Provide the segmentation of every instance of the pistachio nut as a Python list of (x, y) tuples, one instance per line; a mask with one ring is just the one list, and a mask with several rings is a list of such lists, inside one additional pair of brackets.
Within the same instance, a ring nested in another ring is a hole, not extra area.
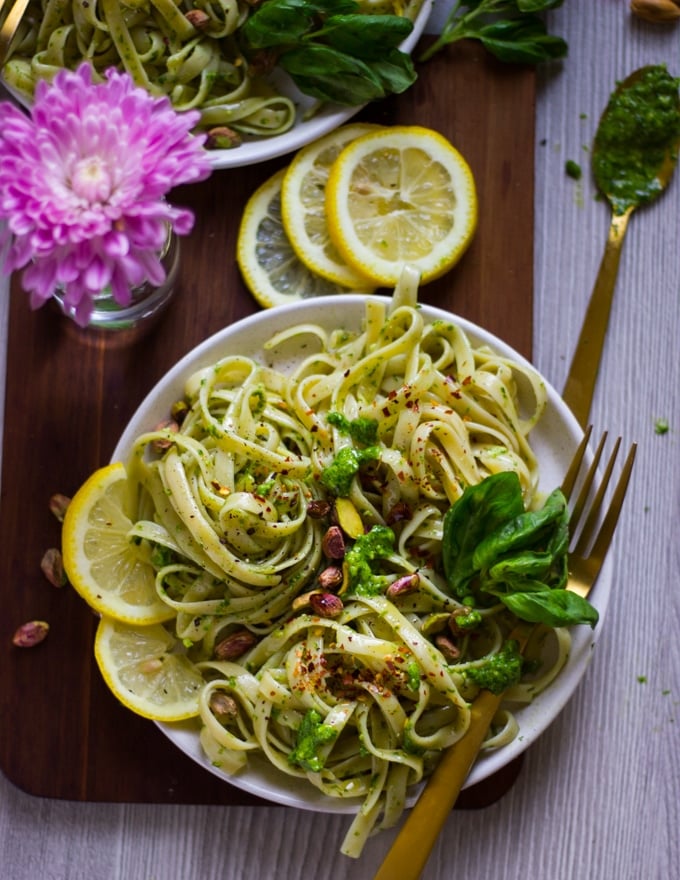
[(342, 600), (336, 595), (332, 593), (320, 592), (312, 592), (309, 598), (310, 605), (314, 613), (320, 617), (329, 618), (336, 618), (341, 614), (344, 608)]
[(639, 17), (647, 21), (654, 23), (664, 23), (674, 21), (680, 18), (680, 3), (673, 0), (631, 0), (630, 7), (632, 12)]
[(434, 640), (435, 644), (447, 661), (448, 662), (454, 662), (460, 658), (460, 650), (448, 636), (444, 635), (437, 635)]
[(231, 633), (215, 645), (214, 652), (215, 658), (219, 660), (233, 660), (242, 656), (256, 644), (257, 638), (253, 633), (246, 629), (241, 629)]
[(210, 16), (203, 10), (194, 8), (185, 13), (185, 17), (193, 27), (200, 31), (205, 30), (210, 21)]
[(49, 548), (43, 555), (40, 565), (42, 571), (46, 578), (53, 586), (61, 588), (67, 584), (67, 578), (64, 570), (62, 554), (60, 550), (56, 548)]
[(26, 648), (33, 647), (43, 641), (46, 637), (49, 631), (49, 624), (41, 620), (34, 620), (25, 623), (18, 627), (13, 636), (13, 644), (18, 647)]
[(322, 549), (327, 558), (334, 560), (339, 560), (344, 558), (345, 552), (345, 542), (343, 533), (340, 527), (335, 524), (329, 527), (322, 540)]
[(317, 579), (320, 586), (325, 590), (336, 590), (343, 582), (343, 573), (342, 568), (335, 566), (328, 566), (319, 574)]
[(427, 616), (423, 621), (421, 628), (422, 635), (431, 636), (444, 631), (449, 624), (450, 616), (450, 612), (436, 612)]
[[(174, 419), (168, 419), (161, 422), (155, 426), (155, 431), (167, 431), (175, 434), (179, 429), (179, 426)], [(151, 445), (154, 450), (158, 452), (163, 452), (172, 446), (174, 441), (169, 438), (159, 438), (152, 441)]]
[(321, 519), (328, 515), (331, 509), (331, 505), (328, 501), (320, 499), (311, 499), (307, 505), (307, 513), (310, 518), (315, 519)]
[(345, 534), (354, 539), (359, 537), (364, 534), (365, 530), (363, 522), (359, 513), (352, 501), (348, 498), (343, 497), (339, 497), (335, 500), (334, 509), (334, 519)]
[(226, 126), (217, 126), (208, 130), (205, 145), (207, 149), (231, 149), (237, 147), (241, 144), (242, 140), (241, 136), (234, 130)]
[(410, 574), (402, 576), (390, 584), (386, 590), (386, 595), (388, 599), (393, 600), (397, 598), (411, 593), (417, 590), (420, 582), (420, 578), (419, 573), (415, 572)]
[(66, 512), (71, 500), (68, 496), (60, 493), (55, 493), (50, 497), (49, 504), (49, 508), (51, 512), (59, 522), (63, 522)]
[(235, 699), (223, 691), (214, 691), (211, 695), (209, 701), (209, 706), (214, 715), (219, 719), (224, 719), (234, 717), (238, 715), (238, 705)]

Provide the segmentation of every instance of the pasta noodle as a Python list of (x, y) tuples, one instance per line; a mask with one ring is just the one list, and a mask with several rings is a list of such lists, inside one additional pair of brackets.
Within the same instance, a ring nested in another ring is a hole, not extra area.
[[(74, 68), (83, 60), (90, 61), (99, 75), (112, 66), (127, 70), (137, 84), (153, 94), (167, 95), (177, 110), (199, 109), (201, 113), (201, 127), (207, 129), (226, 126), (245, 135), (272, 136), (288, 131), (296, 121), (296, 107), (293, 100), (247, 64), (238, 44), (237, 33), (253, 7), (245, 0), (95, 0), (84, 3), (79, 0), (30, 0), (10, 57), (2, 72), (7, 85), (30, 101), (38, 79), (51, 79), (60, 68)], [(399, 13), (413, 20), (422, 5), (422, 0), (410, 0), (399, 5)], [(391, 4), (362, 0), (361, 10), (367, 13), (393, 10)], [(198, 29), (185, 14), (191, 11), (203, 12), (209, 19)]]
[[(137, 438), (128, 465), (130, 488), (138, 513), (131, 537), (154, 547), (158, 595), (175, 610), (174, 632), (206, 679), (200, 702), (201, 743), (209, 759), (230, 775), (242, 771), (254, 754), (289, 776), (304, 780), (329, 797), (357, 799), (358, 808), (341, 851), (357, 857), (369, 833), (398, 821), (410, 787), (428, 775), (440, 752), (464, 735), (477, 689), (465, 670), (482, 665), (502, 647), (513, 622), (501, 604), (480, 610), (482, 626), (456, 640), (455, 651), (436, 637), (451, 616), (470, 611), (448, 594), (439, 563), (443, 514), (468, 485), (500, 470), (516, 470), (529, 506), (537, 489), (538, 465), (527, 436), (547, 403), (544, 386), (534, 370), (473, 344), (454, 320), (426, 322), (416, 305), (414, 284), (406, 278), (388, 307), (383, 299), (368, 298), (361, 333), (302, 324), (281, 332), (267, 343), (262, 361), (231, 354), (187, 379), (184, 415), (178, 430), (156, 429)], [(364, 535), (394, 534), (388, 550), (368, 557), (370, 588), (347, 588), (353, 565), (363, 565), (352, 553), (362, 540), (342, 519), (347, 510), (359, 514)], [(358, 454), (371, 452), (350, 476), (342, 507), (326, 478), (346, 450)], [(549, 673), (514, 687), (513, 701), (528, 701), (564, 663), (569, 637), (560, 632)], [(505, 708), (487, 744), (495, 749), (514, 739), (518, 725)], [(347, 548), (343, 563), (329, 553), (329, 532), (337, 536), (336, 512)], [(348, 424), (374, 430), (369, 446), (346, 429)], [(533, 399), (528, 413), (520, 411), (519, 386)], [(313, 747), (306, 752), (300, 731), (312, 733)], [(295, 365), (287, 361), (291, 350), (304, 353)]]

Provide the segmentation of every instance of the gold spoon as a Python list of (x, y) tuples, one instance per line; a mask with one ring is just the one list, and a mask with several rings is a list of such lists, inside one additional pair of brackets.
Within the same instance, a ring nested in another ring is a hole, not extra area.
[(612, 218), (605, 249), (574, 354), (562, 396), (582, 427), (587, 425), (611, 309), (622, 247), (629, 220), (635, 209), (654, 200), (665, 190), (673, 174), (680, 144), (680, 104), (676, 82), (662, 66), (646, 66), (629, 75), (613, 93), (599, 123), (593, 146), (592, 167), (597, 187), (612, 206)]

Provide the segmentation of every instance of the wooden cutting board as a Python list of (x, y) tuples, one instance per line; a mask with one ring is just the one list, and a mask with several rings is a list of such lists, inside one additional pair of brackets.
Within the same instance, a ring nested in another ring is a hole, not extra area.
[[(236, 232), (244, 204), (257, 186), (288, 160), (284, 158), (258, 166), (215, 172), (208, 181), (173, 193), (173, 201), (193, 208), (198, 218), (191, 237), (183, 239), (179, 290), (169, 310), (146, 339), (131, 345), (82, 340), (68, 321), (48, 307), (32, 313), (15, 277), (11, 292), (0, 521), (3, 551), (0, 557), (0, 765), (8, 778), (25, 791), (40, 796), (90, 801), (225, 804), (256, 804), (258, 800), (221, 781), (180, 753), (153, 725), (120, 707), (101, 681), (91, 653), (96, 620), (72, 589), (51, 587), (38, 567), (45, 549), (60, 544), (60, 526), (49, 511), (48, 500), (55, 491), (71, 495), (92, 471), (108, 461), (121, 431), (143, 397), (176, 360), (210, 334), (258, 309), (241, 280), (234, 260)], [(535, 78), (532, 70), (505, 66), (490, 59), (475, 43), (459, 44), (419, 68), (419, 81), (409, 92), (364, 111), (360, 117), (384, 124), (420, 124), (440, 130), (469, 160), (478, 186), (480, 217), (475, 241), (453, 272), (421, 290), (421, 301), (446, 308), (498, 334), (526, 356), (531, 356), (533, 256), (533, 179)], [(458, 807), (485, 806), (500, 797), (513, 782), (520, 765), (516, 761), (505, 771), (463, 793)], [(50, 622), (49, 638), (34, 649), (18, 649), (10, 643), (15, 627), (32, 618)]]

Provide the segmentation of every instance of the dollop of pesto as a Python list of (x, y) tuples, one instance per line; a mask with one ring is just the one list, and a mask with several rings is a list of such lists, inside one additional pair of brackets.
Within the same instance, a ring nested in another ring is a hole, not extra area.
[(508, 640), (497, 654), (491, 656), (487, 662), (477, 667), (471, 667), (464, 672), (466, 676), (481, 688), (487, 689), (496, 695), (502, 693), (508, 688), (520, 680), (522, 672), (522, 657), (519, 651), (519, 646), (517, 640)]
[(348, 593), (369, 596), (382, 593), (385, 585), (385, 577), (374, 573), (371, 562), (389, 557), (394, 551), (395, 534), (388, 526), (374, 525), (369, 532), (358, 537), (354, 543), (346, 552), (344, 562), (348, 572), (349, 580)]
[(353, 478), (363, 463), (378, 459), (379, 451), (377, 447), (369, 447), (365, 449), (357, 449), (348, 446), (341, 449), (328, 467), (324, 469), (321, 475), (321, 482), (328, 490), (338, 496), (345, 497), (349, 494)]
[(323, 769), (325, 762), (320, 753), (322, 746), (334, 740), (337, 735), (337, 731), (332, 726), (324, 724), (321, 716), (317, 711), (312, 709), (305, 714), (296, 734), (295, 746), (288, 756), (289, 764), (299, 766), (306, 770), (313, 772), (319, 772)]
[(651, 202), (662, 190), (664, 185), (658, 174), (669, 156), (673, 163), (677, 156), (677, 143), (680, 138), (680, 104), (678, 90), (680, 80), (671, 76), (664, 65), (655, 65), (644, 68), (624, 88), (620, 85), (611, 95), (595, 136), (592, 163), (594, 176), (600, 190), (607, 195), (615, 213), (619, 216), (631, 208)]
[(350, 436), (356, 441), (366, 446), (374, 445), (377, 441), (378, 431), (378, 422), (376, 419), (361, 417), (355, 419), (349, 420), (342, 414), (338, 412), (329, 412), (327, 416), (328, 423), (332, 425), (342, 432)]

